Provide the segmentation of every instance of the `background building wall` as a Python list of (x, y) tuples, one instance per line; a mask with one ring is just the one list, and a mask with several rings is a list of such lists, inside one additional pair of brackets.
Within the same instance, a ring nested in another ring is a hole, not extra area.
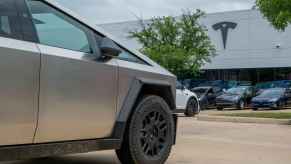
[[(237, 69), (262, 68), (280, 68), (291, 67), (291, 28), (287, 28), (285, 32), (281, 32), (277, 31), (271, 26), (269, 22), (262, 17), (259, 11), (255, 10), (244, 10), (242, 11), (238, 11), (219, 13), (208, 14), (205, 18), (201, 19), (201, 23), (206, 26), (210, 37), (217, 50), (217, 56), (213, 58), (211, 63), (207, 63), (203, 68), (205, 70), (214, 70)], [(134, 39), (129, 37), (129, 32), (132, 31), (141, 29), (140, 23), (137, 21), (132, 21), (126, 22), (99, 25), (119, 38), (128, 46), (135, 49), (140, 49), (141, 45)], [(225, 21), (237, 23), (237, 27), (228, 31), (226, 50), (223, 46), (222, 36), (220, 31), (215, 31), (212, 27), (214, 24)], [(275, 47), (279, 45), (281, 47)]]
[[(291, 28), (287, 28), (285, 32), (281, 32), (277, 31), (271, 26), (267, 20), (265, 20), (257, 10), (244, 10), (246, 11), (229, 12), (223, 13), (209, 14), (205, 19), (201, 20), (202, 24), (206, 25), (210, 37), (217, 49), (217, 56), (209, 63), (204, 66), (204, 69), (217, 69), (258, 68), (291, 67)], [(222, 37), (220, 31), (215, 31), (212, 27), (213, 24), (224, 21), (236, 22), (237, 26), (234, 30), (230, 29), (228, 32), (228, 39), (226, 49), (223, 48)], [(279, 45), (281, 47), (275, 47)]]

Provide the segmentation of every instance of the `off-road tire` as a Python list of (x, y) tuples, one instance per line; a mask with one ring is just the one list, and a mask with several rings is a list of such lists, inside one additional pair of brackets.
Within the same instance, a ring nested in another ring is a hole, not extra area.
[(119, 159), (122, 164), (163, 164), (168, 158), (170, 154), (174, 139), (175, 134), (174, 129), (174, 121), (170, 109), (168, 105), (161, 97), (151, 95), (149, 96), (145, 96), (140, 100), (133, 113), (127, 127), (121, 148), (121, 149), (115, 151)]

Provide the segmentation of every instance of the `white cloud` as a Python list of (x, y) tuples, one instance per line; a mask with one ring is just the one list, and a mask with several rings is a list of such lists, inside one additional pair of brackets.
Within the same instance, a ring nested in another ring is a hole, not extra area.
[(149, 18), (155, 16), (161, 16), (170, 15), (175, 16), (180, 15), (183, 9), (201, 9), (209, 13), (233, 10), (250, 9), (254, 4), (254, 0), (57, 0), (65, 6), (75, 11), (91, 20), (96, 22), (97, 24), (113, 22), (117, 22), (136, 19), (135, 15), (145, 18)]

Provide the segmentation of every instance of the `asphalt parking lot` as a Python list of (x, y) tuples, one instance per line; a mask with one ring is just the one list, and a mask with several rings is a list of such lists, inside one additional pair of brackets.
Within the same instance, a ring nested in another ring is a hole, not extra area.
[[(192, 118), (180, 117), (177, 144), (174, 149), (168, 162), (170, 164), (250, 164), (290, 164), (291, 158), (291, 126), (281, 125), (263, 125), (249, 124), (227, 123), (210, 122), (198, 121)], [(57, 157), (39, 160), (22, 161), (14, 162), (6, 162), (0, 164), (117, 164), (119, 163), (113, 151), (106, 151), (102, 152), (97, 152), (61, 157)]]

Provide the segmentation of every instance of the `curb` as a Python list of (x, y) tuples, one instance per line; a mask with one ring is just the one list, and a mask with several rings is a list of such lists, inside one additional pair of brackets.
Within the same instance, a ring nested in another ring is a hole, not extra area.
[(287, 119), (281, 119), (263, 118), (258, 118), (240, 117), (222, 116), (218, 116), (202, 115), (198, 115), (197, 118), (197, 120), (202, 121), (207, 121), (220, 122), (224, 122), (241, 123), (246, 123), (263, 124), (267, 124), (284, 125), (291, 125), (291, 120)]

